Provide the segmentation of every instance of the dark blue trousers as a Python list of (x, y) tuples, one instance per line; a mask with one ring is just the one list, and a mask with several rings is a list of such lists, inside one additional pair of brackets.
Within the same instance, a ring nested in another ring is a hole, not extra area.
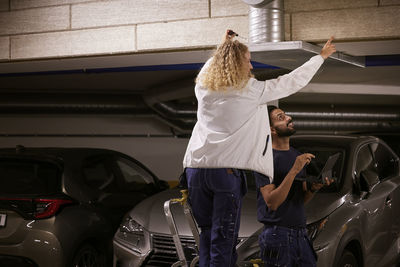
[(246, 192), (246, 178), (242, 170), (221, 168), (215, 169), (193, 168), (187, 168), (186, 171), (189, 193), (189, 201), (196, 221), (201, 230), (200, 237), (200, 254), (199, 267), (234, 267), (237, 259), (236, 246), (240, 222), (240, 214), (242, 202), (242, 198)]
[(259, 242), (261, 254), (261, 257), (264, 263), (264, 267), (274, 267), (278, 266), (293, 267), (316, 267), (316, 255), (312, 247), (312, 245), (308, 237), (306, 229), (294, 229), (278, 226), (269, 226), (271, 227), (266, 227), (259, 237)]

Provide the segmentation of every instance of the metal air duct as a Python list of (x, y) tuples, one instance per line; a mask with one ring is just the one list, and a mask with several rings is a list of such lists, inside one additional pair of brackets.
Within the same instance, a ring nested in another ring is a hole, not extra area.
[(254, 4), (255, 1), (251, 1), (247, 0), (246, 3), (250, 4), (249, 15), (249, 43), (277, 42), (284, 41), (284, 6), (282, 0), (268, 1), (257, 1), (262, 3)]
[[(311, 57), (320, 53), (321, 47), (304, 41), (284, 41), (284, 4), (283, 0), (276, 0), (272, 1), (264, 0), (243, 0), (246, 4), (250, 5), (249, 14), (249, 47), (253, 60), (262, 63), (279, 67), (286, 69), (294, 69), (301, 65)], [(327, 59), (324, 64), (325, 68), (332, 66), (339, 67), (354, 65), (360, 67), (365, 67), (365, 57), (354, 57), (340, 52), (336, 52)]]

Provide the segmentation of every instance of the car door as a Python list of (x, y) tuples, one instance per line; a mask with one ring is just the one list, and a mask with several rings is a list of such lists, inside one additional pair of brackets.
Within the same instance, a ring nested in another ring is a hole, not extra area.
[(395, 265), (395, 262), (398, 255), (398, 246), (397, 241), (399, 237), (400, 219), (400, 188), (399, 165), (399, 160), (397, 155), (385, 144), (381, 142), (370, 143), (371, 152), (375, 162), (381, 186), (383, 187), (382, 197), (385, 199), (383, 208), (391, 213), (391, 217), (390, 220), (386, 221), (385, 229), (388, 236), (388, 242), (387, 244), (389, 248), (386, 252), (381, 261), (382, 266), (388, 266)]
[(102, 154), (100, 155), (90, 156), (84, 160), (82, 168), (83, 178), (86, 185), (90, 187), (91, 191), (95, 192), (95, 196), (92, 202), (92, 204), (96, 209), (100, 213), (111, 222), (114, 227), (119, 223), (125, 211), (126, 210), (121, 208), (121, 201), (119, 197), (122, 191), (118, 182), (118, 175), (115, 168), (113, 168), (113, 158), (111, 154)]
[(363, 196), (360, 203), (364, 211), (364, 215), (362, 219), (362, 231), (363, 243), (365, 254), (365, 260), (366, 266), (381, 266), (381, 259), (390, 248), (391, 233), (387, 230), (390, 229), (393, 215), (391, 207), (386, 204), (388, 195), (390, 191), (391, 186), (380, 180), (378, 168), (373, 151), (377, 144), (366, 144), (361, 147), (357, 154), (355, 169), (356, 178), (359, 179), (360, 189)]
[(117, 175), (118, 189), (119, 187), (118, 194), (114, 194), (113, 200), (120, 211), (124, 214), (134, 207), (138, 203), (148, 197), (160, 191), (155, 179), (151, 173), (145, 169), (142, 164), (131, 158), (125, 155), (119, 154), (114, 154), (112, 160), (112, 165)]

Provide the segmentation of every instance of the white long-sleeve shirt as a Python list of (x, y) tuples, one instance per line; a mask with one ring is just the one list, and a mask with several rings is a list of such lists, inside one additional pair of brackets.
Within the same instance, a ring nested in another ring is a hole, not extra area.
[[(253, 170), (268, 176), (272, 183), (273, 175), (273, 161), (271, 137), (267, 106), (267, 102), (286, 97), (298, 91), (308, 84), (324, 61), (323, 57), (319, 55), (313, 57), (301, 66), (287, 74), (271, 80), (259, 81), (251, 77), (243, 90), (233, 90), (228, 88), (226, 92), (217, 92), (209, 90), (200, 84), (196, 84), (195, 93), (198, 101), (197, 122), (193, 130), (183, 161), (183, 166), (193, 168), (233, 168)], [(202, 68), (200, 75), (207, 70), (211, 59)]]

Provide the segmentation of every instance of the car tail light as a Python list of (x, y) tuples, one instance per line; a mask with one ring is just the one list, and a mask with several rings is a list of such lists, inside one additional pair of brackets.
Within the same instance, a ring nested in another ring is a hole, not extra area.
[(65, 205), (70, 204), (74, 201), (71, 200), (63, 199), (35, 199), (34, 201), (36, 204), (36, 210), (34, 214), (33, 214), (35, 218), (40, 219), (51, 217), (55, 215), (60, 208), (61, 207)]
[(73, 201), (68, 199), (58, 199), (28, 198), (0, 198), (0, 202), (6, 202), (9, 208), (16, 211), (21, 214), (25, 217), (29, 217), (35, 219), (41, 219), (48, 218), (54, 216), (58, 212), (60, 208), (66, 205), (74, 203)]

